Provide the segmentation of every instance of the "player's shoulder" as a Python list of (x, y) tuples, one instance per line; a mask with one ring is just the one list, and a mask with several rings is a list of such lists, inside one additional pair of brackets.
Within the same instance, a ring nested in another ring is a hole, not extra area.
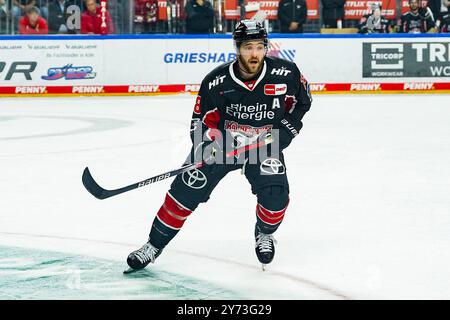
[(230, 65), (235, 61), (229, 61), (231, 62), (224, 63), (218, 66), (211, 71), (206, 75), (205, 79), (210, 79), (214, 78), (219, 75), (226, 73), (228, 73)]
[(411, 12), (409, 11), (406, 12), (401, 15), (401, 18), (408, 18), (413, 16)]
[(230, 66), (233, 62), (234, 61), (230, 61), (230, 62), (225, 63), (218, 66), (211, 71), (204, 77), (203, 82), (204, 83), (208, 83), (218, 78), (221, 78), (228, 75)]
[(42, 17), (39, 16), (37, 22), (40, 24), (47, 24), (47, 20), (46, 20)]
[(276, 76), (287, 76), (289, 77), (294, 75), (298, 73), (300, 73), (300, 71), (297, 65), (292, 61), (276, 57), (271, 56), (267, 56), (265, 59), (267, 66), (267, 72), (269, 75)]
[(425, 17), (429, 17), (432, 16), (432, 13), (430, 8), (428, 7), (422, 7), (420, 8), (419, 9), (419, 14)]
[(265, 60), (268, 66), (283, 66), (290, 67), (295, 66), (295, 63), (289, 60), (273, 56), (267, 56), (266, 55)]

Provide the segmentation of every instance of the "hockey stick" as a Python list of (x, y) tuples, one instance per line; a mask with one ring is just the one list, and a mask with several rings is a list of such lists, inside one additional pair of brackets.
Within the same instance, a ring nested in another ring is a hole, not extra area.
[[(85, 188), (95, 197), (102, 200), (122, 193), (148, 185), (153, 183), (158, 182), (194, 169), (201, 167), (206, 163), (202, 162), (186, 165), (178, 169), (167, 172), (130, 185), (122, 188), (111, 190), (104, 189), (95, 181), (90, 172), (88, 167), (85, 168), (82, 177), (82, 182)], [(247, 151), (267, 145), (273, 142), (273, 140), (270, 136), (265, 139), (257, 143), (251, 144), (234, 150), (227, 153), (225, 157), (229, 158), (241, 154)]]

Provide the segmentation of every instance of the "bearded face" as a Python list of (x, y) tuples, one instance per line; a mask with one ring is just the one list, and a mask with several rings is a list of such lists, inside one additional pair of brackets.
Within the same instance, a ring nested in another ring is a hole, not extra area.
[(409, 3), (409, 4), (411, 11), (415, 11), (418, 10), (419, 5), (418, 4), (418, 0), (410, 0)]
[(251, 75), (256, 74), (261, 70), (266, 52), (265, 46), (263, 41), (257, 40), (246, 41), (246, 42), (242, 43), (239, 49), (239, 61), (242, 68), (246, 72)]

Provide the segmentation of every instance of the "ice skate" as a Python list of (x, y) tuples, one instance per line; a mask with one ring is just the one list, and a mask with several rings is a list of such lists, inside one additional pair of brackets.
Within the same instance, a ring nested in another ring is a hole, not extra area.
[(139, 249), (130, 253), (127, 259), (127, 263), (129, 266), (131, 268), (123, 272), (128, 273), (145, 268), (149, 263), (154, 263), (156, 259), (161, 253), (163, 249), (158, 249), (153, 246), (148, 242)]
[(266, 265), (272, 262), (275, 254), (275, 247), (276, 241), (273, 236), (274, 235), (269, 234), (265, 234), (261, 232), (257, 226), (255, 228), (255, 251), (258, 259), (262, 264), (262, 270), (265, 271), (266, 269)]

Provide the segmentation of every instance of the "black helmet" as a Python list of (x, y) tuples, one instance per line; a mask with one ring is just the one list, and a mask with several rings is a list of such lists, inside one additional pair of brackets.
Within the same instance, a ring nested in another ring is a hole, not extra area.
[(233, 36), (234, 43), (237, 51), (239, 52), (239, 48), (242, 43), (246, 41), (253, 40), (263, 40), (265, 48), (268, 49), (268, 36), (267, 32), (260, 22), (253, 20), (243, 20), (238, 22), (234, 31)]

